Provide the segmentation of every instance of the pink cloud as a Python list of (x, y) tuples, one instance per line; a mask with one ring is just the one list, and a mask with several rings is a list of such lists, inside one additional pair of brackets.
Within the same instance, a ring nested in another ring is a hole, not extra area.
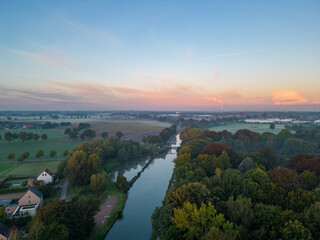
[(222, 110), (224, 103), (222, 100), (218, 99), (215, 97), (205, 97), (206, 100), (210, 102), (215, 103), (221, 106), (220, 107)]
[(300, 95), (301, 94), (297, 91), (289, 90), (282, 90), (278, 91), (274, 91), (271, 93), (273, 102), (274, 102), (274, 105), (292, 105), (303, 104), (307, 103), (307, 99)]
[[(51, 57), (49, 57), (45, 55), (34, 52), (24, 51), (14, 49), (10, 49), (11, 52), (20, 56), (23, 56), (32, 58), (38, 60), (38, 61), (52, 66), (61, 67), (66, 68), (64, 67), (69, 67), (75, 64), (74, 62), (63, 60), (63, 61), (59, 59)], [(65, 58), (64, 56), (60, 56), (59, 58)]]

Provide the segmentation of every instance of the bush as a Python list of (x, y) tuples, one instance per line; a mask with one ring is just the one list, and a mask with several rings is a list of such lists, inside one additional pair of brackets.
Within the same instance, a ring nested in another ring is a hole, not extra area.
[(63, 156), (66, 157), (68, 156), (69, 152), (66, 148), (63, 152)]
[(7, 157), (10, 161), (11, 160), (15, 158), (15, 153), (9, 153)]
[(39, 158), (43, 156), (44, 154), (43, 150), (41, 149), (40, 149), (36, 152), (36, 156), (35, 154), (36, 158)]
[(56, 154), (56, 150), (52, 149), (51, 151), (50, 149), (50, 157), (54, 157)]

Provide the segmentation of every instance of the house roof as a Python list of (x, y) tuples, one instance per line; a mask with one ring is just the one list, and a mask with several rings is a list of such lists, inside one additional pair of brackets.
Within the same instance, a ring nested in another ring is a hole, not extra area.
[(40, 198), (41, 198), (43, 194), (41, 193), (43, 192), (41, 192), (36, 188), (32, 186), (28, 189), (31, 191)]
[(41, 192), (33, 186), (30, 186), (28, 190), (22, 195), (20, 199), (29, 191), (33, 192), (34, 194), (40, 198), (41, 198), (43, 194), (41, 193), (43, 192)]
[(9, 228), (0, 222), (0, 234), (6, 237), (9, 235)]
[(14, 200), (11, 198), (7, 198), (9, 199), (1, 199), (0, 202), (0, 206), (9, 204)]
[(44, 172), (45, 172), (51, 176), (55, 175), (50, 171), (50, 170), (46, 168), (46, 169), (43, 170), (39, 175), (39, 176)]

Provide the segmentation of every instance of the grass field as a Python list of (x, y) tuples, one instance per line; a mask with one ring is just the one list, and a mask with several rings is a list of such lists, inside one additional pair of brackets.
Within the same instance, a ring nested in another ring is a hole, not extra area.
[[(47, 168), (53, 172), (56, 172), (58, 166), (60, 162), (61, 161), (45, 161), (41, 162), (36, 162), (24, 163), (18, 164), (12, 165), (13, 168), (3, 172), (4, 173), (0, 174), (0, 178), (8, 177), (9, 175), (16, 176), (38, 176), (39, 173), (46, 168)], [(0, 164), (0, 168), (2, 171), (2, 166), (7, 165), (5, 164)]]
[(234, 133), (238, 130), (241, 129), (246, 129), (260, 133), (267, 132), (273, 133), (275, 134), (279, 133), (282, 129), (284, 129), (285, 124), (275, 124), (276, 129), (270, 129), (270, 124), (249, 123), (230, 123), (232, 124), (221, 125), (209, 128), (209, 130), (218, 132), (219, 131), (226, 130), (231, 132)]
[[(11, 130), (1, 130), (0, 133), (3, 138), (5, 131), (9, 131), (12, 133), (19, 133), (22, 131), (26, 132), (37, 133), (38, 135), (47, 134), (48, 138), (46, 141), (40, 140), (37, 142), (32, 141), (23, 143), (20, 139), (9, 143), (4, 140), (0, 141), (0, 163), (4, 161), (8, 161), (7, 157), (9, 153), (14, 152), (16, 156), (11, 162), (16, 162), (19, 155), (25, 151), (29, 151), (30, 153), (28, 160), (35, 160), (35, 154), (39, 149), (43, 149), (44, 155), (40, 159), (46, 160), (51, 159), (49, 155), (50, 150), (54, 149), (57, 153), (54, 158), (58, 159), (58, 152), (60, 152), (60, 158), (65, 149), (71, 150), (75, 146), (80, 144), (79, 141), (73, 142), (68, 140), (68, 136), (64, 134), (65, 129), (32, 129), (28, 130), (16, 129)], [(165, 122), (153, 121), (131, 120), (133, 121), (125, 120), (116, 120), (114, 121), (91, 121), (93, 122), (87, 121), (91, 124), (91, 128), (97, 131), (97, 137), (101, 136), (101, 132), (106, 131), (113, 135), (118, 131), (123, 131), (125, 139), (141, 140), (144, 135), (154, 134), (152, 131), (160, 131), (164, 128), (170, 126), (170, 124)], [(77, 127), (78, 123), (77, 124), (72, 127)], [(2, 168), (0, 167), (0, 173)]]
[[(53, 149), (57, 151), (55, 158), (59, 157), (58, 156), (58, 151), (60, 148), (60, 157), (65, 149), (71, 150), (75, 145), (79, 145), (79, 142), (64, 142), (68, 137), (64, 133), (64, 129), (49, 129), (43, 130), (39, 129), (27, 130), (15, 129), (13, 130), (7, 130), (13, 133), (19, 133), (22, 131), (36, 133), (40, 135), (47, 134), (48, 138), (46, 141), (42, 140), (38, 140), (38, 142), (30, 141), (32, 142), (27, 142), (23, 143), (22, 141), (18, 140), (9, 143), (4, 140), (0, 141), (0, 161), (8, 161), (7, 157), (9, 153), (14, 152), (16, 156), (12, 161), (15, 162), (18, 157), (22, 152), (26, 151), (30, 151), (30, 157), (27, 159), (30, 160), (36, 159), (35, 156), (36, 152), (40, 149), (43, 149), (45, 155), (39, 159), (50, 159), (49, 152)], [(0, 133), (3, 138), (3, 135), (6, 131), (1, 130)]]
[(116, 121), (95, 122), (90, 123), (93, 129), (97, 130), (97, 131), (101, 130), (112, 131), (123, 131), (127, 130), (142, 131), (155, 131), (159, 130), (160, 132), (163, 128), (168, 127), (172, 126), (171, 125), (170, 123), (157, 121), (145, 121), (139, 120), (141, 121), (135, 120), (130, 121), (128, 120), (114, 120)]
[(1, 164), (0, 167), (0, 176), (1, 176), (8, 171), (12, 170), (14, 168), (19, 164), (17, 163), (10, 163), (6, 164)]

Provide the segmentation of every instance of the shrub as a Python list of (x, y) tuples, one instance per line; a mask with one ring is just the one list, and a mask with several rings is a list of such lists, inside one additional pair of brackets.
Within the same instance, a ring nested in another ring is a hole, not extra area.
[(35, 154), (36, 158), (39, 158), (43, 156), (44, 154), (43, 150), (41, 149), (40, 149), (36, 152), (36, 156)]
[(15, 153), (9, 153), (7, 157), (10, 161), (11, 160), (15, 158)]

